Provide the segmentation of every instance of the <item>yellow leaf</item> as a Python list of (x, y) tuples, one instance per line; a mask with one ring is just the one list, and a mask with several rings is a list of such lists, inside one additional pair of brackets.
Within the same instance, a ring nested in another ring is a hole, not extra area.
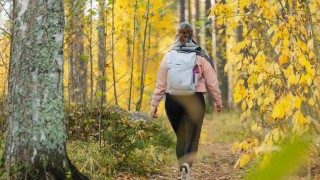
[(288, 63), (289, 59), (290, 58), (284, 55), (282, 55), (279, 57), (279, 61), (280, 65), (284, 65), (284, 64)]
[[(251, 126), (251, 131), (260, 131), (261, 129), (261, 127), (259, 125), (255, 124)], [(257, 143), (257, 145), (258, 145), (258, 144)]]
[(244, 102), (246, 101), (242, 102), (241, 107), (241, 108), (243, 112), (246, 108), (246, 102)]
[(300, 109), (301, 107), (301, 98), (298, 96), (296, 96), (295, 99), (295, 108)]
[(232, 154), (235, 154), (236, 152), (239, 148), (239, 143), (237, 142), (233, 144), (232, 150)]
[(274, 106), (272, 114), (272, 118), (276, 119), (277, 118), (283, 118), (285, 115), (285, 110), (282, 104), (278, 103)]
[(218, 34), (224, 33), (222, 32), (226, 29), (220, 29), (218, 32)]
[(307, 73), (306, 78), (307, 84), (310, 86), (312, 84), (312, 80), (313, 78), (308, 74)]
[(315, 102), (313, 98), (311, 98), (308, 100), (308, 104), (311, 106), (314, 106), (315, 104)]
[(247, 154), (243, 154), (241, 158), (240, 159), (240, 163), (239, 161), (240, 167), (242, 167), (250, 162), (250, 156)]
[(283, 106), (284, 107), (286, 111), (286, 115), (289, 116), (291, 116), (293, 112), (294, 105), (293, 98), (292, 94), (289, 94), (285, 96), (282, 102)]
[(271, 47), (275, 47), (276, 43), (277, 44), (279, 36), (277, 35), (279, 34), (275, 34), (271, 39), (270, 44), (273, 46)]
[(299, 40), (298, 41), (298, 46), (302, 51), (303, 53), (307, 53), (309, 50), (308, 46), (303, 42)]
[(242, 151), (244, 151), (248, 149), (247, 142), (246, 141), (242, 141), (239, 145), (239, 149)]
[(239, 88), (235, 88), (235, 91), (233, 95), (234, 99), (234, 101), (236, 104), (240, 102), (242, 100), (242, 96), (240, 92)]
[(313, 38), (309, 40), (307, 44), (307, 47), (311, 50), (313, 50), (314, 47), (313, 42)]
[(262, 98), (258, 98), (257, 101), (257, 103), (260, 107), (263, 101), (263, 99)]
[(299, 63), (304, 66), (308, 63), (307, 59), (306, 59), (305, 55), (300, 55), (298, 59)]
[(284, 27), (283, 30), (283, 35), (282, 33), (284, 40), (288, 40), (289, 42), (289, 38), (290, 34), (288, 28)]
[(299, 80), (298, 77), (293, 74), (291, 74), (288, 78), (288, 82), (289, 88), (292, 84), (293, 85), (297, 84)]
[(272, 139), (269, 139), (266, 143), (267, 147), (272, 147), (273, 146), (273, 142)]
[(251, 109), (253, 106), (253, 102), (254, 101), (250, 100), (248, 102), (248, 107)]
[(255, 131), (258, 127), (258, 126), (259, 125), (255, 124), (251, 126), (251, 131)]
[(290, 44), (289, 38), (288, 40), (287, 38), (283, 40), (282, 44), (284, 48), (288, 48)]
[(239, 71), (242, 67), (242, 61), (240, 61), (237, 66), (237, 68)]
[(257, 82), (258, 79), (258, 75), (256, 74), (251, 75), (248, 79), (248, 85), (250, 86), (254, 86)]
[(301, 112), (302, 111), (297, 111), (294, 115), (295, 125), (299, 126), (300, 127), (305, 127), (310, 124), (311, 120), (310, 122), (310, 119), (306, 118)]

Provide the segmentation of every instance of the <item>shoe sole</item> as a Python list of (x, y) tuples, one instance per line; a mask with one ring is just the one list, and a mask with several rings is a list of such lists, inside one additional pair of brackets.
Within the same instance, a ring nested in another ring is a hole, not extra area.
[(184, 167), (183, 166), (182, 170), (181, 174), (182, 172), (181, 179), (182, 180), (186, 180), (187, 178), (186, 168)]
[(182, 172), (182, 174), (183, 180), (191, 180), (191, 171), (190, 173), (191, 169), (188, 164), (185, 165), (183, 165)]

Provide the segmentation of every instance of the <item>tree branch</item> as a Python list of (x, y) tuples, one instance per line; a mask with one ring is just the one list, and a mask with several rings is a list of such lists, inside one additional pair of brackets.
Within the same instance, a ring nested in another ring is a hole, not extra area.
[(8, 31), (3, 28), (0, 27), (0, 30), (3, 31), (3, 32), (11, 37), (11, 35)]

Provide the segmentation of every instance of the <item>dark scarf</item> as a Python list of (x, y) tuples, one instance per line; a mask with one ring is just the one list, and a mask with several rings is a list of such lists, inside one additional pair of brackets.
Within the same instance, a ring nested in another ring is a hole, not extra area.
[(176, 40), (172, 48), (172, 50), (180, 51), (188, 53), (194, 52), (198, 55), (204, 57), (212, 66), (214, 69), (214, 64), (212, 60), (208, 54), (198, 45), (197, 46), (196, 42), (191, 39), (187, 39), (186, 42), (182, 43), (177, 39)]

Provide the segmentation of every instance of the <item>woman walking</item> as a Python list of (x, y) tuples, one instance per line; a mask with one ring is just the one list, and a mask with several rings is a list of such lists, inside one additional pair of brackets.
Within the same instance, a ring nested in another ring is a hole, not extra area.
[[(157, 107), (165, 94), (165, 107), (166, 113), (177, 138), (176, 150), (176, 154), (178, 161), (181, 174), (181, 179), (191, 179), (191, 167), (194, 161), (198, 148), (201, 130), (205, 112), (205, 108), (204, 93), (208, 91), (215, 102), (216, 111), (220, 112), (222, 109), (221, 95), (214, 66), (209, 56), (192, 39), (193, 34), (193, 30), (188, 22), (183, 22), (178, 25), (176, 36), (176, 40), (172, 48), (172, 50), (165, 55), (159, 67), (154, 94), (151, 104), (152, 106), (151, 116), (157, 119)], [(190, 70), (187, 68), (189, 67), (193, 68)], [(195, 63), (191, 67), (190, 64)], [(184, 88), (188, 85), (187, 89)], [(192, 80), (190, 80), (189, 75)]]

